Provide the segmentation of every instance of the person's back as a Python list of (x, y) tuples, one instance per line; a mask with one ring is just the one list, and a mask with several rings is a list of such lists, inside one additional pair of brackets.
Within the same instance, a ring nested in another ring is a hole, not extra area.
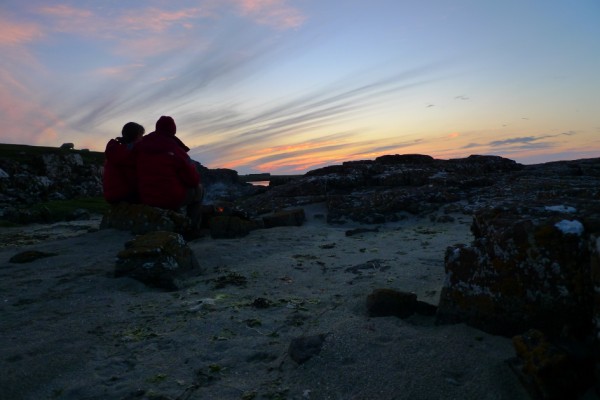
[(142, 137), (145, 131), (142, 125), (132, 122), (125, 124), (122, 130), (122, 136), (115, 139), (111, 139), (107, 144), (105, 151), (105, 159), (103, 177), (103, 194), (106, 201), (113, 204), (123, 201), (128, 202), (138, 202), (137, 187), (137, 182), (135, 170), (135, 161), (132, 152), (134, 146)]
[(175, 123), (171, 117), (162, 116), (157, 122), (155, 131), (145, 136), (135, 147), (135, 153), (139, 195), (141, 202), (151, 206), (168, 209), (177, 210), (186, 204), (186, 198), (190, 190), (198, 187), (200, 180), (199, 174), (193, 162), (187, 154), (188, 148), (175, 136), (176, 130)]

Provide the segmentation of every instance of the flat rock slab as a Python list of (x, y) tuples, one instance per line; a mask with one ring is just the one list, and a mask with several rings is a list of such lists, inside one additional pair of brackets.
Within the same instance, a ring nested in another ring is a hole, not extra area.
[(184, 215), (171, 210), (167, 210), (140, 204), (120, 203), (111, 207), (103, 216), (100, 226), (101, 229), (111, 228), (121, 230), (129, 231), (135, 234), (143, 234), (154, 231), (168, 231), (186, 235), (191, 231), (191, 221)]

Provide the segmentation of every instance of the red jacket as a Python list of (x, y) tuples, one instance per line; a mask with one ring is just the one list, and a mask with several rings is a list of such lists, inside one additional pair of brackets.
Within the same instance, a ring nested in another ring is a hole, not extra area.
[(136, 144), (135, 149), (136, 166), (140, 198), (142, 203), (157, 207), (176, 210), (180, 208), (189, 189), (197, 187), (200, 182), (200, 176), (193, 161), (187, 154), (188, 148), (175, 136), (174, 132), (159, 132), (155, 131), (143, 137), (141, 141)]
[(103, 191), (104, 197), (108, 202), (113, 203), (123, 201), (134, 202), (138, 202), (136, 177), (135, 170), (135, 160), (132, 153), (133, 144), (128, 145), (123, 143), (118, 139), (111, 139), (107, 144), (105, 151), (105, 158), (103, 178)]

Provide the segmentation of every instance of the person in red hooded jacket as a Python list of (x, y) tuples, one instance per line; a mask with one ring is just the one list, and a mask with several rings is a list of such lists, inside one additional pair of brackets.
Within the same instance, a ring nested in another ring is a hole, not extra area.
[(111, 140), (107, 143), (105, 151), (105, 159), (103, 177), (103, 192), (105, 200), (111, 204), (115, 204), (122, 201), (135, 203), (139, 201), (137, 190), (137, 183), (135, 167), (135, 160), (132, 155), (133, 146), (141, 139), (145, 132), (144, 127), (134, 122), (129, 122), (122, 127), (122, 136)]
[(200, 176), (195, 163), (188, 155), (189, 148), (176, 136), (176, 128), (175, 121), (170, 116), (161, 116), (157, 122), (155, 131), (145, 136), (135, 147), (135, 153), (139, 195), (142, 203), (151, 206), (178, 211), (185, 206), (187, 213), (195, 227), (199, 223), (200, 213), (199, 207), (203, 196), (203, 190), (200, 184)]

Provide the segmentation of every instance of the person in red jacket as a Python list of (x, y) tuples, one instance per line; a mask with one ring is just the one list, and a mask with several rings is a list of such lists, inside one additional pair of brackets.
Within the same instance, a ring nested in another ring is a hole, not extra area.
[(194, 227), (199, 227), (201, 215), (200, 207), (203, 195), (203, 190), (200, 184), (200, 176), (195, 163), (188, 155), (189, 148), (176, 136), (176, 128), (175, 121), (170, 116), (161, 116), (157, 122), (155, 131), (145, 136), (135, 147), (136, 168), (140, 198), (142, 203), (151, 206), (179, 211), (182, 207), (186, 207), (186, 213), (191, 219)]
[(139, 201), (137, 191), (137, 184), (135, 168), (135, 160), (132, 155), (133, 146), (141, 139), (145, 132), (144, 127), (134, 122), (129, 122), (122, 127), (122, 136), (111, 140), (107, 143), (105, 151), (105, 159), (103, 177), (103, 192), (105, 200), (111, 204), (115, 204), (122, 201), (135, 203)]

